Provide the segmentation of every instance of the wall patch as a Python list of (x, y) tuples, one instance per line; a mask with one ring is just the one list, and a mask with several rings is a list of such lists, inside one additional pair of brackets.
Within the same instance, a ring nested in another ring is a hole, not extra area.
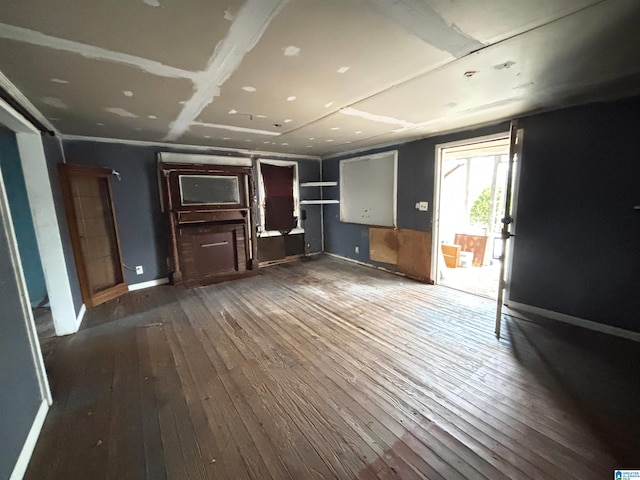
[(292, 45), (284, 48), (283, 47), (284, 56), (298, 56), (301, 50), (297, 47)]
[(42, 102), (52, 107), (60, 109), (67, 109), (69, 108), (61, 99), (53, 97), (48, 97), (48, 96), (42, 98)]
[(105, 111), (119, 116), (125, 118), (139, 118), (139, 115), (135, 114), (124, 109), (119, 107), (108, 107), (103, 109), (105, 110)]

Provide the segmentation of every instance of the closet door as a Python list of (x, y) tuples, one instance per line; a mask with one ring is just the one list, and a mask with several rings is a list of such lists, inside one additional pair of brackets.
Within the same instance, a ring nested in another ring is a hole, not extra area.
[(95, 306), (117, 297), (127, 292), (128, 288), (125, 280), (110, 185), (111, 170), (103, 168), (64, 164), (59, 165), (61, 185), (83, 300), (87, 306)]

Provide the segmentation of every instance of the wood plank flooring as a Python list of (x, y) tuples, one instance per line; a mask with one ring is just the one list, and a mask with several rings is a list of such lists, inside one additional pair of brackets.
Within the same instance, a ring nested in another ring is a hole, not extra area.
[(135, 292), (91, 310), (79, 334), (55, 340), (46, 361), (55, 400), (28, 469), (26, 479), (275, 479), (610, 479), (614, 468), (640, 468), (640, 388), (638, 344), (550, 322), (510, 317), (504, 323), (505, 338), (498, 342), (493, 335), (493, 302), (442, 287), (429, 286), (329, 257), (317, 257), (311, 260), (269, 267), (253, 278), (193, 289), (166, 286)]

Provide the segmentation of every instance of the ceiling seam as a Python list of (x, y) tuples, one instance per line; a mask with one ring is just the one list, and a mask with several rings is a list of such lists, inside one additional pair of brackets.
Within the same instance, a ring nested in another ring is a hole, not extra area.
[(196, 120), (204, 108), (220, 95), (220, 88), (241, 64), (244, 57), (258, 42), (272, 21), (289, 0), (247, 0), (236, 14), (227, 35), (216, 47), (205, 70), (194, 82), (196, 91), (184, 106), (178, 117), (170, 126), (170, 130), (164, 140), (176, 140), (186, 132), (191, 124)]
[(16, 105), (20, 109), (22, 114), (27, 113), (26, 117), (31, 117), (30, 121), (34, 120), (47, 130), (51, 134), (57, 134), (61, 133), (56, 128), (42, 113), (38, 108), (34, 106), (22, 92), (0, 71), (0, 89), (2, 92), (6, 92), (6, 95), (1, 95), (7, 100), (16, 104), (14, 109)]
[[(438, 65), (434, 68), (418, 73), (418, 74), (375, 92), (359, 99), (340, 108), (334, 110), (313, 120), (281, 134), (284, 138), (287, 134), (296, 132), (301, 129), (312, 125), (328, 118), (346, 108), (353, 108), (358, 104), (399, 87), (408, 83), (436, 72), (457, 62), (482, 51), (519, 37), (523, 35), (556, 22), (577, 14), (601, 4), (612, 1), (613, 0), (601, 0), (567, 14), (561, 16), (542, 24), (528, 29), (472, 51), (462, 56), (448, 62)], [(377, 137), (388, 133), (367, 137), (366, 139)]]
[(201, 72), (193, 72), (166, 65), (151, 59), (114, 51), (91, 45), (45, 34), (41, 32), (7, 24), (0, 23), (0, 38), (29, 44), (59, 51), (63, 51), (80, 55), (86, 58), (103, 61), (107, 61), (139, 68), (144, 71), (161, 77), (190, 79), (194, 81), (200, 76)]
[(264, 155), (272, 157), (295, 158), (300, 159), (321, 160), (321, 156), (278, 152), (227, 147), (173, 143), (139, 140), (120, 139), (107, 137), (101, 137), (66, 134), (59, 133), (59, 137), (64, 141), (89, 141), (101, 143), (113, 143), (143, 146), (148, 146), (168, 148), (179, 150), (184, 149), (239, 153), (251, 155)]

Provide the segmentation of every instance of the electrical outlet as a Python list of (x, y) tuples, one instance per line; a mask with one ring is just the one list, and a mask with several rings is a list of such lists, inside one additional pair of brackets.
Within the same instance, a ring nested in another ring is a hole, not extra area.
[(355, 246), (355, 253), (358, 254), (359, 254), (359, 246)]
[(428, 202), (424, 201), (422, 201), (418, 203), (418, 207), (419, 211), (428, 211)]
[(138, 275), (142, 275), (143, 273), (143, 266), (139, 265), (135, 267), (136, 274)]

